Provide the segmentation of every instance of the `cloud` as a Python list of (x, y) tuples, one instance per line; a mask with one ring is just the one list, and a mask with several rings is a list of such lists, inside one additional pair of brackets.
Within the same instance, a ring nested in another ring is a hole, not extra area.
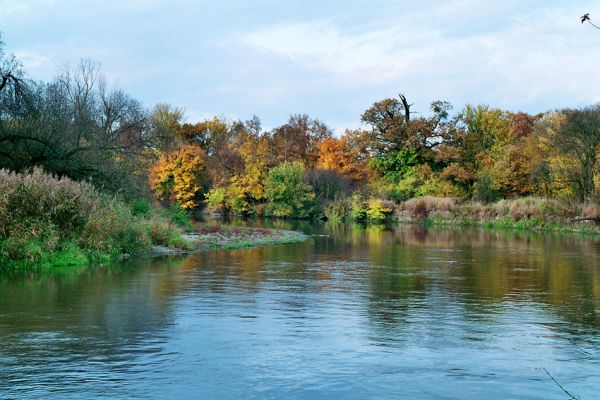
[[(488, 27), (476, 26), (483, 14), (495, 11), (475, 7), (472, 1), (448, 2), (443, 8), (430, 12), (413, 12), (408, 18), (398, 22), (385, 21), (379, 26), (361, 31), (349, 31), (332, 20), (301, 22), (268, 26), (242, 36), (241, 41), (259, 52), (286, 59), (297, 67), (313, 70), (315, 74), (325, 74), (331, 77), (331, 83), (361, 88), (377, 85), (385, 85), (413, 92), (426, 92), (433, 97), (453, 98), (459, 102), (478, 101), (528, 108), (545, 103), (550, 99), (557, 105), (567, 102), (595, 102), (600, 86), (600, 74), (596, 73), (600, 60), (600, 53), (596, 51), (598, 36), (595, 32), (582, 28), (577, 21), (577, 11), (570, 8), (549, 8), (528, 13), (514, 13), (500, 23), (489, 22)], [(440, 29), (444, 20), (449, 17), (462, 18), (461, 23), (467, 27), (473, 21), (471, 29), (450, 23), (446, 29)], [(466, 17), (462, 12), (471, 8), (474, 13)]]
[(584, 105), (600, 100), (599, 50), (600, 33), (589, 26), (581, 25), (577, 18), (586, 11), (600, 18), (600, 7), (591, 7), (588, 1), (529, 0), (482, 1), (478, 0), (369, 0), (304, 0), (300, 3), (269, 0), (219, 2), (184, 0), (92, 0), (85, 2), (70, 0), (0, 0), (0, 27), (8, 51), (16, 52), (33, 79), (50, 79), (65, 64), (75, 65), (82, 57), (98, 60), (109, 83), (116, 83), (147, 105), (166, 101), (185, 108), (192, 119), (207, 115), (234, 115), (245, 120), (256, 112), (269, 127), (282, 123), (290, 113), (304, 112), (340, 128), (346, 125), (356, 126), (363, 111), (376, 100), (403, 92), (414, 102), (416, 111), (426, 111), (430, 101), (437, 99), (449, 100), (459, 107), (467, 103), (481, 103), (533, 112), (555, 107)]
[[(357, 35), (345, 35), (341, 29), (326, 21), (298, 23), (277, 25), (244, 35), (243, 42), (261, 51), (274, 53), (310, 68), (327, 70), (342, 78), (353, 80), (357, 79), (364, 83), (384, 82), (409, 71), (413, 63), (417, 60), (422, 50), (416, 47), (416, 40), (410, 35), (397, 28), (388, 28)], [(418, 41), (428, 40), (435, 41), (437, 33), (421, 31)], [(398, 52), (399, 47), (406, 51)]]

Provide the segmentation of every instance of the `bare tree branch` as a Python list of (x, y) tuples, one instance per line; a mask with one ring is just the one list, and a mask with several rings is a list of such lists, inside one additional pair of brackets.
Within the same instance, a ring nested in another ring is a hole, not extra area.
[(594, 24), (591, 20), (590, 14), (589, 13), (585, 13), (580, 19), (582, 24), (586, 22), (587, 22), (591, 25), (597, 29), (600, 29), (600, 26)]

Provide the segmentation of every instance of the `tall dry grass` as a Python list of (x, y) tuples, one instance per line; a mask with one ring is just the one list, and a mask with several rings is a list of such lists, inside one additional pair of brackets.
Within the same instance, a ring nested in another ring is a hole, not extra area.
[(80, 263), (84, 260), (90, 260), (118, 255), (125, 253), (138, 253), (147, 250), (157, 236), (164, 237), (164, 233), (159, 234), (159, 230), (169, 228), (169, 236), (178, 235), (170, 224), (157, 217), (148, 218), (134, 215), (128, 205), (112, 197), (99, 192), (90, 184), (52, 176), (37, 168), (28, 173), (16, 173), (0, 169), (0, 267), (8, 265), (49, 265), (59, 263)]

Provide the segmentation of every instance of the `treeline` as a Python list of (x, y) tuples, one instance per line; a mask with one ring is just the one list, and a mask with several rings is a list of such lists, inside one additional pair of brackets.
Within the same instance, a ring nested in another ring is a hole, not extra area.
[(600, 142), (600, 106), (551, 111), (534, 115), (481, 105), (469, 105), (453, 114), (450, 102), (432, 101), (428, 114), (416, 113), (404, 95), (375, 102), (360, 117), (365, 129), (347, 130), (337, 138), (326, 124), (303, 114), (292, 115), (284, 125), (265, 131), (257, 117), (244, 121), (231, 121), (215, 118), (193, 123), (186, 122), (182, 110), (167, 104), (160, 104), (149, 110), (121, 90), (109, 89), (92, 62), (84, 62), (76, 69), (63, 72), (50, 82), (34, 82), (27, 79), (17, 60), (3, 52), (0, 44), (0, 168), (23, 172), (36, 166), (56, 175), (90, 182), (103, 190), (119, 193), (128, 200), (151, 195), (164, 204), (176, 204), (183, 209), (196, 210), (206, 206), (213, 211), (283, 217), (312, 217), (335, 213), (336, 200), (352, 198), (348, 211), (364, 218), (385, 215), (389, 203), (425, 196), (473, 199), (483, 202), (530, 196), (597, 202), (600, 170), (597, 160)]

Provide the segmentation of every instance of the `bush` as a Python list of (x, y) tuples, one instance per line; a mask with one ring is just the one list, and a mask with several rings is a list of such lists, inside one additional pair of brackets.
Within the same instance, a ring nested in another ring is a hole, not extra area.
[(387, 204), (382, 200), (377, 198), (371, 198), (368, 202), (366, 213), (368, 219), (373, 222), (378, 223), (384, 222), (389, 219), (392, 211), (391, 205)]
[(475, 185), (475, 194), (474, 198), (485, 203), (489, 203), (497, 200), (501, 197), (499, 193), (494, 187), (493, 180), (490, 174), (485, 173), (479, 180)]
[(360, 194), (356, 193), (351, 196), (351, 212), (350, 214), (352, 219), (356, 221), (364, 221), (367, 217), (367, 208), (364, 203)]
[(168, 219), (158, 215), (145, 217), (139, 214), (150, 214), (146, 207), (138, 205), (133, 209), (121, 201), (101, 193), (85, 182), (76, 182), (66, 178), (59, 178), (46, 174), (40, 169), (35, 169), (29, 173), (13, 173), (6, 170), (0, 170), (0, 265), (5, 267), (44, 266), (80, 264), (85, 260), (103, 259), (125, 253), (139, 253), (149, 249), (154, 240), (147, 219), (168, 221)]
[(324, 216), (329, 220), (336, 221), (340, 221), (346, 218), (351, 215), (352, 208), (352, 204), (350, 200), (346, 199), (342, 199), (340, 200), (336, 200), (326, 205), (324, 209)]
[(174, 204), (167, 208), (163, 209), (161, 214), (155, 215), (151, 218), (160, 218), (162, 217), (167, 219), (184, 230), (189, 231), (193, 229), (193, 226), (189, 211), (187, 211), (179, 206), (178, 204)]
[(267, 200), (266, 215), (278, 217), (308, 218), (313, 214), (315, 209), (314, 204), (315, 194), (310, 186), (305, 180), (305, 168), (303, 164), (299, 162), (286, 162), (274, 168), (270, 171), (265, 184), (265, 197)]
[(222, 187), (216, 187), (209, 190), (209, 191), (205, 196), (208, 209), (212, 212), (216, 212), (223, 213), (227, 212), (227, 203), (226, 188)]
[(147, 200), (139, 199), (133, 202), (131, 206), (133, 215), (138, 216), (145, 216), (149, 215), (151, 208), (149, 203)]
[(418, 190), (422, 183), (421, 179), (415, 175), (411, 174), (407, 174), (409, 175), (397, 183), (389, 184), (385, 186), (385, 197), (391, 200), (396, 202), (403, 201), (413, 198), (418, 194)]

